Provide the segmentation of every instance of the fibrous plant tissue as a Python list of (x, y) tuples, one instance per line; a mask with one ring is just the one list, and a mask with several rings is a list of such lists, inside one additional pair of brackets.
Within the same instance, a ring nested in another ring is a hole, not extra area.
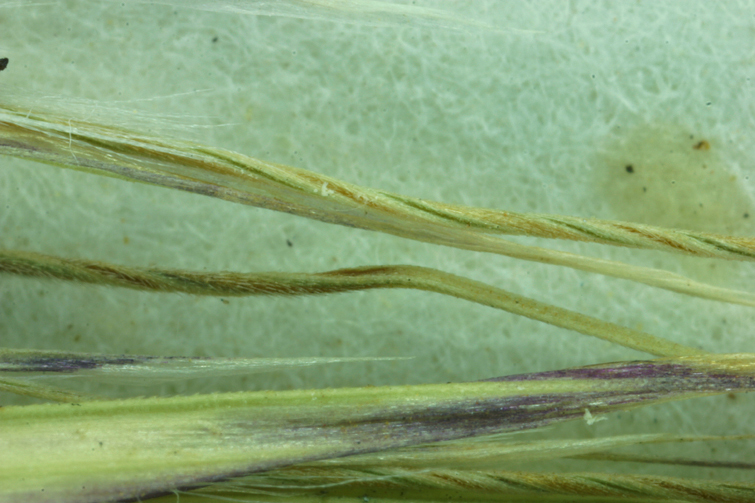
[[(305, 170), (385, 193), (462, 206), (633, 223), (738, 237), (752, 236), (755, 229), (753, 150), (752, 48), (753, 4), (688, 2), (600, 4), (589, 2), (283, 2), (271, 5), (255, 1), (0, 3), (0, 56), (9, 58), (0, 76), (0, 102), (32, 121), (39, 112), (58, 118), (62, 154), (76, 161), (75, 141), (89, 134), (86, 126), (103, 124), (154, 138), (173, 138)], [(502, 376), (650, 358), (644, 353), (547, 323), (431, 291), (389, 288), (311, 296), (209, 296), (141, 291), (13, 274), (0, 275), (0, 339), (4, 347), (81, 353), (246, 358), (367, 358), (362, 360), (253, 375), (215, 375), (199, 379), (129, 383), (69, 379), (81, 394), (111, 397), (472, 382)], [(359, 210), (338, 207), (329, 218), (310, 219), (183, 191), (65, 169), (6, 152), (0, 161), (0, 233), (3, 249), (160, 270), (317, 273), (368, 266), (419, 266), (449, 273), (709, 353), (746, 353), (753, 320), (753, 307), (704, 299), (592, 272), (418, 240), (328, 222), (360, 217)], [(747, 395), (725, 394), (605, 415), (583, 406), (578, 420), (527, 434), (527, 440), (590, 439), (623, 435), (747, 435), (752, 402)], [(755, 278), (748, 260), (728, 260), (531, 236), (504, 236), (511, 242), (671, 272), (719, 288), (747, 291)], [(551, 461), (550, 471), (601, 471), (746, 482), (750, 472), (674, 465), (572, 461)], [(653, 444), (653, 456), (747, 463), (751, 442)], [(338, 197), (337, 185), (319, 183), (321, 197)], [(2, 405), (24, 405), (32, 401), (7, 395)], [(515, 469), (545, 467), (542, 460)]]

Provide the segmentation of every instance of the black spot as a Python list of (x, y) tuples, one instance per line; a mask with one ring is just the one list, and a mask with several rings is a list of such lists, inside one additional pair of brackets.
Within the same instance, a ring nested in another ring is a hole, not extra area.
[(293, 247), (293, 243), (289, 240), (287, 238), (286, 243), (289, 247)]
[(213, 36), (212, 42), (214, 43), (218, 42), (219, 38), (220, 37), (216, 36), (214, 38)]
[(643, 187), (643, 192), (647, 192), (647, 188), (645, 187)]
[(4, 70), (7, 68), (9, 61), (9, 59), (7, 58), (0, 58), (0, 71)]
[(744, 218), (748, 218), (749, 217), (749, 213), (744, 213), (743, 216)]
[(632, 174), (630, 173), (634, 173), (634, 169), (632, 165), (626, 165), (625, 168), (626, 172)]

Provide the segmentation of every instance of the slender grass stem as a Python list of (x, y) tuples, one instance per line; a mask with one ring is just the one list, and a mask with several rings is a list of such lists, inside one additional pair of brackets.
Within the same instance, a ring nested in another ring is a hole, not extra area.
[(179, 292), (197, 295), (232, 296), (265, 295), (300, 295), (325, 294), (383, 288), (397, 288), (423, 290), (452, 296), (512, 313), (599, 338), (634, 349), (658, 356), (681, 356), (707, 354), (702, 350), (677, 344), (644, 332), (620, 326), (572, 311), (547, 304), (472, 280), (433, 269), (407, 265), (385, 266), (372, 266), (310, 274), (304, 273), (266, 273), (246, 274), (231, 272), (203, 273), (176, 270), (142, 269), (90, 261), (66, 259), (33, 253), (0, 250), (0, 272), (50, 278), (158, 292)]

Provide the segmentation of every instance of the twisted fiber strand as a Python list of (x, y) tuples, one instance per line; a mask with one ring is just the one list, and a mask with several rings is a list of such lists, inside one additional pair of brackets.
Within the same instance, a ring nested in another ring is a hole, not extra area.
[(604, 497), (640, 497), (687, 501), (709, 501), (722, 502), (751, 501), (755, 496), (755, 486), (748, 484), (725, 483), (666, 477), (593, 473), (555, 474), (547, 474), (520, 472), (461, 474), (450, 472), (435, 474), (418, 474), (417, 482), (440, 488), (451, 487), (467, 488), (487, 492), (495, 492), (549, 494)]
[(749, 484), (687, 479), (670, 477), (595, 473), (542, 473), (507, 471), (475, 471), (453, 470), (413, 471), (397, 469), (375, 469), (355, 470), (312, 467), (294, 467), (259, 475), (259, 481), (252, 477), (243, 480), (238, 486), (293, 494), (326, 491), (331, 496), (340, 495), (362, 494), (370, 490), (379, 490), (381, 494), (391, 494), (396, 490), (408, 499), (420, 494), (429, 496), (443, 494), (445, 499), (452, 495), (468, 499), (516, 496), (548, 497), (548, 501), (557, 496), (615, 498), (635, 498), (640, 501), (739, 502), (755, 500), (755, 485)]
[(267, 162), (221, 149), (203, 146), (191, 142), (140, 137), (111, 127), (29, 112), (0, 105), (0, 153), (112, 176), (204, 194), (219, 198), (291, 213), (328, 222), (385, 232), (419, 240), (464, 247), (463, 235), (475, 232), (522, 235), (593, 242), (619, 246), (679, 252), (697, 256), (741, 260), (755, 260), (755, 239), (670, 229), (631, 223), (553, 215), (520, 213), (439, 203), (361, 187), (309, 171)]
[[(212, 148), (200, 148), (201, 152), (211, 155), (217, 159), (224, 159), (249, 173), (298, 191), (304, 195), (331, 199), (372, 214), (380, 214), (395, 222), (395, 228), (389, 225), (380, 230), (408, 237), (402, 230), (407, 227), (413, 228), (420, 219), (427, 225), (466, 231), (474, 230), (487, 233), (517, 235), (592, 242), (617, 246), (677, 252), (703, 257), (737, 260), (755, 260), (755, 238), (726, 236), (693, 231), (678, 230), (633, 223), (555, 215), (513, 212), (440, 203), (362, 187), (304, 170), (265, 162)], [(359, 225), (358, 218), (349, 223), (347, 216), (342, 223)]]
[(655, 456), (648, 456), (603, 452), (601, 453), (593, 453), (570, 456), (572, 458), (579, 459), (605, 461), (624, 462), (645, 463), (701, 467), (718, 468), (744, 469), (751, 470), (755, 469), (755, 463), (736, 461), (723, 461), (700, 459), (670, 458), (662, 458)]
[(677, 344), (658, 337), (527, 298), (472, 280), (425, 267), (403, 265), (391, 266), (372, 266), (310, 274), (304, 273), (260, 273), (246, 274), (231, 272), (203, 273), (173, 270), (135, 268), (84, 260), (73, 260), (33, 253), (0, 250), (0, 272), (159, 292), (180, 292), (197, 295), (227, 296), (324, 294), (382, 288), (401, 288), (423, 290), (452, 296), (607, 340), (627, 347), (659, 356), (683, 356), (709, 354), (704, 351)]
[[(439, 226), (443, 228), (468, 231), (475, 230), (487, 233), (517, 235), (592, 242), (618, 246), (678, 252), (704, 257), (738, 260), (755, 260), (755, 239), (664, 228), (640, 224), (554, 215), (521, 213), (440, 203), (362, 187), (312, 172), (300, 169), (266, 162), (220, 149), (205, 147), (188, 147), (192, 150), (201, 152), (234, 165), (245, 172), (298, 192), (303, 196), (319, 198), (362, 210), (365, 215), (375, 215), (377, 229), (407, 237), (402, 230), (407, 227), (414, 228), (420, 220), (430, 228)], [(358, 217), (351, 221), (348, 215), (342, 215), (343, 223), (368, 228)]]

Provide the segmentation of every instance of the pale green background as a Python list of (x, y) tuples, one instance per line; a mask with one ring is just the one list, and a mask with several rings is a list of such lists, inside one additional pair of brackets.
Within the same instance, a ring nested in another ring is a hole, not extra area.
[[(249, 7), (255, 2), (194, 2), (153, 5), (134, 2), (64, 1), (44, 3), (0, 1), (0, 56), (10, 57), (10, 67), (0, 74), (0, 98), (8, 102), (11, 91), (46, 104), (82, 99), (81, 114), (94, 119), (128, 125), (188, 138), (368, 186), (446, 202), (514, 210), (649, 221), (721, 232), (752, 234), (755, 127), (755, 9), (751, 2), (401, 2), (444, 11), (451, 21), (411, 14), (373, 14), (282, 4), (308, 19), (195, 9), (186, 6)], [(457, 381), (646, 357), (606, 342), (455, 299), (414, 291), (376, 291), (327, 297), (221, 299), (145, 293), (5, 276), (0, 277), (0, 341), (3, 346), (95, 352), (203, 356), (414, 356), (413, 361), (349, 364), (218, 381), (178, 383), (159, 388), (96, 386), (95, 391), (125, 395), (246, 389), (398, 384)], [(5, 158), (0, 159), (0, 247), (137, 265), (209, 270), (310, 272), (372, 264), (417, 264), (460, 274), (547, 302), (716, 352), (752, 352), (753, 309), (700, 300), (627, 282), (555, 267), (423, 244), (176, 192)], [(545, 434), (583, 436), (638, 432), (751, 433), (752, 399), (741, 396), (701, 400), (614, 416), (590, 427), (582, 423)], [(753, 266), (684, 260), (664, 254), (519, 238), (523, 242), (659, 267), (731, 287), (753, 290)], [(688, 448), (698, 456), (747, 460), (751, 444), (739, 441), (713, 452), (712, 444)], [(700, 469), (686, 472), (702, 476), (739, 476)], [(692, 149), (701, 138), (710, 143), (709, 152)], [(673, 473), (671, 468), (653, 467), (650, 473)]]

